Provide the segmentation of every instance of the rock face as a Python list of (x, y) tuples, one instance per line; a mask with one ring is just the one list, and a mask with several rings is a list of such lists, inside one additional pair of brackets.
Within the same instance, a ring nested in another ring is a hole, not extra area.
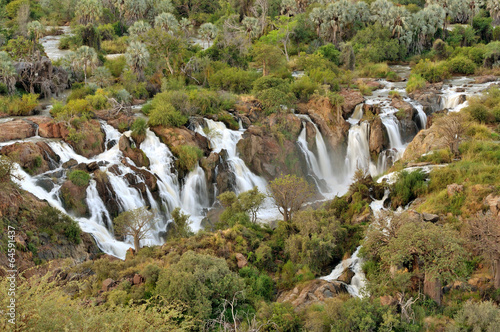
[(343, 101), (342, 107), (343, 115), (347, 117), (348, 116), (354, 111), (356, 105), (360, 104), (360, 103), (364, 102), (364, 98), (361, 92), (354, 90), (346, 89), (342, 89), (339, 94), (344, 98), (344, 103)]
[(439, 279), (430, 277), (426, 275), (424, 281), (424, 293), (432, 299), (439, 305), (441, 305), (442, 297), (442, 285)]
[(347, 293), (346, 287), (343, 283), (337, 282), (331, 282), (319, 279), (315, 279), (307, 283), (300, 289), (296, 286), (292, 291), (284, 292), (278, 297), (277, 302), (283, 303), (284, 302), (289, 302), (294, 306), (297, 311), (305, 308), (311, 304), (325, 301), (325, 299), (335, 297), (339, 295)]
[(18, 120), (9, 121), (8, 122), (0, 123), (0, 142), (4, 142), (12, 140), (19, 140), (34, 136), (36, 132), (36, 125), (24, 120)]
[(145, 154), (141, 149), (133, 147), (132, 146), (129, 138), (124, 135), (122, 135), (119, 140), (119, 149), (125, 157), (130, 158), (134, 162), (136, 166), (141, 167), (149, 167), (149, 160)]
[(40, 174), (57, 168), (59, 160), (59, 156), (55, 154), (45, 142), (25, 142), (21, 143), (17, 143), (0, 148), (0, 154), (9, 156), (13, 160), (19, 163), (24, 170), (31, 174)]
[(378, 154), (389, 147), (389, 141), (387, 133), (382, 123), (381, 119), (377, 116), (372, 122), (370, 126), (370, 133), (369, 144), (370, 152)]
[(476, 77), (476, 78), (473, 83), (476, 84), (482, 84), (490, 82), (493, 82), (497, 80), (497, 76), (493, 75), (483, 75), (485, 76)]
[(427, 84), (425, 88), (420, 90), (415, 91), (409, 94), (409, 97), (415, 100), (420, 103), (423, 107), (424, 112), (428, 115), (432, 114), (434, 112), (439, 110), (441, 101), (441, 97), (439, 94), (441, 90), (443, 83), (439, 82), (441, 83)]
[(240, 269), (244, 267), (248, 264), (248, 262), (244, 255), (240, 253), (237, 253), (235, 256), (237, 260), (237, 265)]
[(167, 144), (167, 145), (171, 150), (175, 150), (176, 147), (184, 145), (194, 146), (199, 148), (203, 151), (205, 156), (208, 156), (210, 152), (209, 145), (207, 138), (203, 136), (184, 127), (178, 128), (169, 128), (161, 126), (151, 128), (151, 130), (160, 137), (163, 143)]
[(447, 145), (443, 137), (440, 137), (437, 127), (434, 125), (428, 129), (420, 131), (409, 144), (405, 151), (401, 161), (410, 161), (414, 160), (418, 158), (422, 155), (428, 152), (433, 150), (437, 150), (447, 148)]
[(489, 206), (491, 213), (495, 216), (496, 216), (500, 217), (500, 196), (496, 196), (492, 194), (489, 194), (485, 199), (485, 203), (488, 207)]
[(448, 197), (451, 197), (457, 193), (462, 193), (464, 189), (464, 187), (463, 185), (459, 185), (455, 183), (447, 186), (447, 193)]
[(86, 204), (86, 190), (87, 186), (83, 187), (76, 185), (69, 180), (68, 180), (63, 183), (60, 190), (62, 200), (67, 210), (74, 212), (78, 216), (85, 216), (88, 212), (88, 208)]

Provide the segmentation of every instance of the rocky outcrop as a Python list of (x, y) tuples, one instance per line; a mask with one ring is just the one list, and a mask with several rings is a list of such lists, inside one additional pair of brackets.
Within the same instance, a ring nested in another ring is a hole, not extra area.
[(11, 145), (5, 146), (0, 149), (0, 154), (8, 156), (22, 167), (27, 173), (37, 175), (54, 169), (58, 167), (59, 158), (45, 142), (25, 142), (21, 143), (16, 143)]
[(315, 279), (303, 285), (295, 287), (293, 290), (281, 293), (276, 301), (281, 303), (286, 302), (292, 303), (296, 310), (306, 309), (305, 308), (312, 304), (324, 302), (326, 299), (335, 297), (347, 293), (347, 290), (345, 284), (338, 282), (331, 282), (319, 279)]
[(0, 142), (4, 142), (14, 140), (19, 140), (35, 136), (36, 132), (36, 125), (24, 120), (19, 119), (5, 122), (0, 124)]
[(247, 266), (248, 262), (244, 255), (240, 253), (236, 253), (235, 257), (237, 261), (237, 265), (240, 269), (246, 266)]
[(207, 138), (201, 135), (186, 128), (186, 127), (174, 128), (159, 126), (150, 128), (154, 133), (159, 136), (163, 143), (165, 143), (171, 150), (175, 150), (176, 147), (184, 145), (192, 146), (200, 148), (203, 152), (205, 156), (208, 156), (210, 152), (208, 140)]
[(106, 173), (98, 170), (93, 173), (94, 177), (93, 177), (96, 182), (96, 188), (98, 192), (101, 199), (105, 205), (112, 218), (118, 216), (120, 209), (117, 196), (112, 186)]
[(69, 180), (68, 180), (63, 183), (60, 189), (61, 197), (63, 204), (67, 210), (72, 212), (78, 216), (84, 216), (88, 214), (88, 207), (86, 203), (86, 192), (87, 186), (79, 186), (75, 184)]
[(122, 152), (124, 156), (131, 159), (137, 167), (149, 167), (149, 159), (141, 149), (132, 146), (130, 139), (126, 135), (122, 135), (119, 140), (119, 150)]
[(434, 150), (437, 150), (447, 148), (447, 145), (444, 139), (440, 134), (437, 127), (434, 125), (428, 129), (420, 131), (409, 144), (406, 149), (402, 158), (402, 161), (412, 161), (417, 159), (424, 154)]
[(389, 147), (389, 141), (387, 133), (382, 123), (381, 119), (377, 116), (372, 122), (370, 126), (370, 133), (369, 144), (370, 152), (378, 154)]
[(349, 116), (354, 110), (356, 106), (357, 105), (363, 102), (364, 102), (364, 98), (360, 91), (347, 89), (342, 89), (339, 94), (344, 98), (344, 101), (342, 105), (342, 109), (344, 117), (345, 118), (349, 117)]
[(423, 107), (424, 112), (428, 115), (432, 114), (440, 109), (441, 102), (441, 98), (440, 93), (442, 88), (443, 82), (439, 82), (441, 83), (427, 84), (425, 88), (409, 93), (409, 97), (420, 103)]
[(492, 194), (489, 194), (485, 199), (484, 201), (485, 205), (489, 206), (491, 213), (495, 216), (496, 216), (500, 217), (500, 196), (496, 196)]

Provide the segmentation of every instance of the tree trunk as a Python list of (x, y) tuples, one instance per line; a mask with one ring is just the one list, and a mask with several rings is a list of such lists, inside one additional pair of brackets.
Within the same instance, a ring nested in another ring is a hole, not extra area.
[(496, 258), (493, 262), (494, 283), (495, 290), (500, 288), (500, 257), (498, 258)]
[(140, 248), (140, 241), (139, 241), (140, 239), (136, 236), (134, 236), (134, 247), (136, 252), (138, 252)]
[(426, 272), (424, 280), (424, 294), (425, 294), (435, 301), (438, 305), (441, 305), (442, 295), (442, 287), (441, 283), (438, 278), (429, 276)]
[(289, 210), (288, 212), (285, 208), (284, 210), (283, 217), (284, 217), (284, 221), (285, 223), (289, 221)]

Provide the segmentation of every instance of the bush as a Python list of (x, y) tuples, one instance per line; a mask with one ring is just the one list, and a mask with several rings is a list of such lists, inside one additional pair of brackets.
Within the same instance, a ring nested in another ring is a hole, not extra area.
[(78, 186), (84, 187), (88, 186), (89, 183), (91, 178), (89, 174), (87, 172), (79, 170), (75, 170), (70, 172), (68, 177), (70, 181), (74, 184)]
[(469, 75), (474, 74), (476, 67), (475, 63), (470, 59), (463, 56), (458, 56), (453, 58), (448, 61), (448, 65), (449, 69), (452, 73), (459, 74)]
[(411, 74), (409, 77), (406, 88), (406, 91), (409, 93), (416, 91), (425, 87), (427, 82), (426, 81), (421, 75), (417, 74)]
[(256, 96), (262, 104), (264, 109), (268, 114), (282, 111), (284, 107), (289, 109), (295, 101), (295, 96), (290, 93), (286, 93), (276, 88), (271, 88), (259, 92)]
[(94, 94), (96, 90), (95, 90), (90, 86), (86, 85), (88, 86), (81, 87), (74, 85), (75, 88), (73, 89), (67, 98), (66, 101), (67, 102), (78, 99), (85, 99), (86, 96)]
[(70, 241), (78, 245), (81, 241), (81, 236), (80, 238), (81, 231), (76, 221), (71, 218), (55, 208), (49, 206), (42, 208), (42, 209), (36, 220), (37, 223), (40, 228), (51, 233), (55, 231), (67, 237), (69, 241)]
[(155, 102), (156, 98), (152, 101), (152, 110), (151, 110), (148, 124), (151, 126), (166, 126), (179, 127), (185, 124), (188, 120), (188, 118), (175, 109), (170, 103), (161, 103)]
[(287, 93), (290, 91), (290, 87), (288, 83), (284, 80), (280, 78), (271, 76), (264, 76), (256, 80), (253, 84), (253, 91), (256, 95), (257, 94), (262, 91), (267, 89), (274, 88), (279, 90), (285, 93)]
[(487, 123), (495, 121), (494, 117), (484, 105), (475, 103), (468, 106), (464, 111), (468, 111), (472, 118), (477, 121), (481, 123)]
[(450, 76), (449, 70), (445, 62), (432, 62), (427, 59), (425, 60), (420, 60), (418, 64), (416, 64), (412, 70), (412, 74), (418, 74), (430, 83), (434, 83), (442, 81)]
[(105, 61), (104, 66), (109, 69), (109, 70), (113, 76), (117, 78), (120, 77), (123, 71), (126, 66), (126, 60), (124, 56), (121, 56), (114, 59), (109, 59)]
[(399, 173), (397, 181), (394, 183), (393, 188), (391, 192), (391, 198), (392, 206), (394, 209), (400, 206), (405, 206), (413, 200), (419, 196), (417, 195), (424, 193), (426, 189), (425, 181), (427, 174), (420, 170), (416, 170), (412, 172), (402, 171)]
[(250, 91), (252, 87), (252, 84), (259, 75), (258, 73), (254, 72), (246, 71), (239, 68), (230, 67), (232, 68), (222, 69), (211, 75), (209, 79), (209, 83), (211, 88), (224, 90), (229, 91), (236, 93), (246, 93)]
[(144, 118), (138, 117), (134, 122), (131, 127), (132, 132), (131, 135), (135, 142), (138, 147), (140, 144), (144, 139), (146, 135), (147, 128), (147, 122)]
[(318, 83), (314, 82), (308, 75), (304, 75), (294, 81), (291, 85), (290, 89), (297, 99), (306, 103), (315, 92), (320, 87)]
[(172, 151), (177, 157), (176, 164), (177, 168), (183, 170), (190, 172), (195, 168), (199, 161), (203, 156), (202, 150), (195, 146), (185, 145), (181, 145), (173, 148)]
[(108, 98), (108, 92), (105, 91), (101, 89), (98, 89), (94, 95), (88, 95), (85, 99), (92, 108), (96, 110), (100, 110), (105, 109), (109, 107)]
[(320, 54), (326, 59), (327, 59), (332, 62), (336, 64), (334, 65), (339, 65), (340, 61), (340, 56), (341, 52), (332, 44), (330, 43), (319, 47), (316, 53)]
[(13, 96), (4, 97), (0, 97), (0, 111), (8, 114), (14, 116), (23, 116), (30, 115), (38, 105), (38, 94), (25, 94), (21, 97)]

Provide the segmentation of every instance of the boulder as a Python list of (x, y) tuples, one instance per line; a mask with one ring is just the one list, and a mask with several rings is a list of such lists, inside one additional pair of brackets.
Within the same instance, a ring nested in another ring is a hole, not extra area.
[(341, 281), (347, 284), (350, 284), (352, 279), (353, 278), (355, 274), (350, 268), (346, 268), (344, 271), (337, 280), (340, 281)]
[(431, 222), (434, 223), (438, 221), (439, 221), (439, 216), (435, 214), (426, 213), (422, 213), (422, 219), (427, 222)]
[(184, 145), (195, 146), (202, 150), (205, 156), (208, 156), (210, 153), (209, 142), (207, 138), (200, 134), (192, 131), (184, 127), (177, 128), (175, 127), (171, 128), (169, 127), (158, 126), (150, 128), (154, 133), (159, 136), (163, 143), (167, 144), (167, 145), (171, 150), (175, 150), (176, 147)]
[(71, 211), (77, 216), (85, 216), (88, 212), (88, 207), (86, 204), (86, 192), (87, 186), (78, 186), (69, 180), (68, 180), (63, 183), (60, 189), (61, 197), (63, 204), (67, 210)]
[(424, 154), (434, 150), (437, 150), (447, 148), (448, 146), (445, 140), (441, 135), (436, 125), (432, 125), (429, 129), (421, 130), (413, 139), (409, 144), (406, 149), (403, 155), (402, 160), (404, 162), (412, 161), (418, 158)]
[(139, 274), (135, 274), (133, 278), (133, 285), (139, 285), (143, 283), (144, 282), (144, 278), (140, 275)]
[(476, 77), (473, 83), (476, 84), (483, 84), (485, 83), (497, 81), (497, 76), (493, 75), (486, 75), (482, 76)]
[(288, 302), (294, 306), (297, 311), (305, 308), (311, 304), (324, 302), (328, 298), (332, 298), (343, 294), (347, 294), (347, 289), (344, 283), (332, 281), (332, 282), (320, 279), (316, 279), (301, 285), (300, 290), (298, 286), (293, 289), (293, 290), (281, 293), (276, 301), (281, 303)]
[(345, 117), (351, 114), (356, 106), (357, 105), (364, 102), (364, 98), (360, 91), (348, 89), (342, 89), (339, 94), (344, 98), (344, 103), (343, 101), (342, 108), (343, 114)]
[(441, 305), (442, 297), (442, 285), (439, 279), (437, 278), (426, 275), (424, 281), (424, 294), (428, 296), (433, 300), (440, 306)]
[(500, 218), (500, 196), (496, 196), (492, 194), (490, 194), (484, 199), (485, 205), (489, 206), (491, 213), (495, 216), (499, 216)]
[(236, 256), (237, 261), (237, 265), (240, 269), (246, 266), (247, 266), (248, 262), (244, 255), (240, 253), (236, 253), (235, 258)]
[(435, 83), (433, 84), (427, 83), (426, 87), (420, 90), (415, 91), (409, 94), (409, 97), (420, 103), (423, 107), (424, 112), (429, 115), (439, 110), (441, 106), (441, 98), (440, 94), (442, 87), (443, 83), (441, 82), (439, 83)]
[(131, 159), (137, 167), (149, 167), (149, 159), (141, 149), (132, 146), (130, 139), (126, 135), (122, 135), (119, 140), (119, 149), (123, 154), (126, 157)]
[(370, 133), (369, 144), (370, 152), (378, 154), (389, 147), (389, 140), (385, 128), (382, 123), (380, 117), (376, 117), (372, 122), (370, 128)]
[(15, 161), (26, 171), (31, 174), (40, 174), (58, 168), (59, 158), (45, 142), (24, 142), (5, 146), (0, 149), (0, 154), (8, 156)]
[(447, 185), (447, 191), (448, 197), (451, 197), (458, 193), (462, 193), (464, 189), (464, 187), (465, 186), (454, 183), (453, 184)]
[(0, 142), (4, 142), (14, 140), (21, 140), (26, 138), (35, 136), (36, 132), (36, 126), (29, 122), (20, 119), (9, 121), (0, 123)]
[(111, 290), (115, 285), (116, 287), (116, 283), (113, 279), (109, 278), (102, 282), (102, 286), (101, 290), (105, 292)]

